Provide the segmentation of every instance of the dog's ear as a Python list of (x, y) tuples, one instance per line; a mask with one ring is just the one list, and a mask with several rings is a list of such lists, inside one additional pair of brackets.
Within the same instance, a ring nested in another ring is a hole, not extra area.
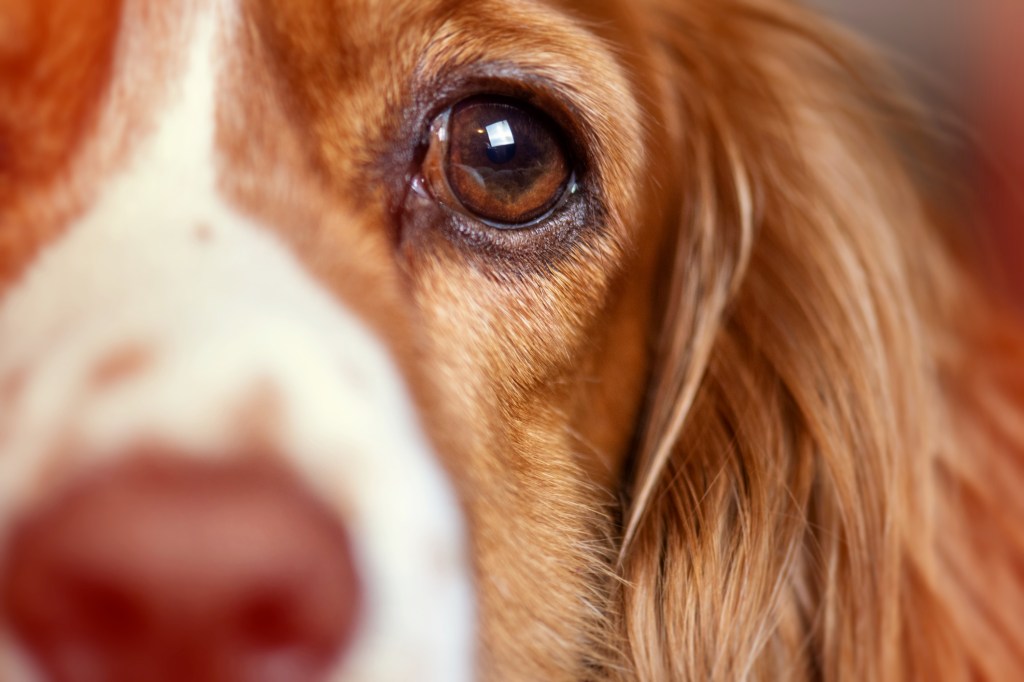
[(633, 467), (621, 562), (623, 647), (641, 679), (946, 679), (978, 670), (961, 643), (965, 635), (954, 625), (943, 573), (931, 564), (934, 542), (932, 498), (940, 460), (954, 446), (943, 397), (949, 375), (951, 317), (964, 312), (967, 285), (893, 137), (906, 144), (913, 115), (885, 84), (888, 78), (851, 39), (786, 3), (749, 0), (655, 2), (648, 29), (674, 98), (669, 104), (677, 125), (679, 211), (673, 262), (664, 277), (667, 304), (642, 439)]

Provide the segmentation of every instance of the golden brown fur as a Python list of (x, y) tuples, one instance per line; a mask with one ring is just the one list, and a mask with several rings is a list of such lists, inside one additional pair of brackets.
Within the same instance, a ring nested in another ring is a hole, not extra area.
[(912, 111), (880, 87), (891, 87), (849, 41), (790, 8), (769, 3), (719, 3), (710, 11), (670, 10), (664, 43), (679, 70), (691, 181), (686, 195), (699, 209), (683, 217), (683, 236), (651, 408), (623, 555), (623, 622), (642, 679), (1013, 679), (1024, 666), (1018, 611), (1022, 592), (1020, 509), (1005, 506), (1024, 471), (1020, 442), (1021, 346), (963, 268), (892, 143), (895, 124), (907, 124)]
[(658, 3), (641, 22), (655, 42), (656, 70), (671, 79), (668, 112), (680, 224), (664, 295), (668, 298), (640, 450), (632, 456), (617, 596), (611, 630), (598, 634), (611, 649), (604, 676), (629, 679), (1014, 679), (1023, 668), (1021, 510), (1012, 491), (1024, 483), (1021, 437), (1022, 345), (1005, 312), (985, 298), (908, 168), (892, 147), (916, 118), (862, 48), (796, 9), (771, 2), (687, 3)]
[[(1024, 673), (1024, 334), (982, 287), (973, 259), (924, 189), (905, 150), (918, 124), (896, 85), (856, 42), (785, 0), (500, 1), (244, 0), (244, 45), (229, 66), (238, 73), (239, 90), (226, 93), (217, 141), (227, 158), (228, 192), (247, 212), (274, 227), (334, 295), (351, 303), (396, 354), (469, 517), (477, 572), (482, 680), (1014, 680)], [(587, 226), (480, 245), (438, 230), (443, 214), (403, 203), (425, 125), (442, 98), (498, 85), (557, 111), (586, 153)], [(14, 236), (31, 201), (50, 207), (53, 187), (8, 199), (21, 159), (0, 156), (0, 284), (12, 286), (42, 237)]]

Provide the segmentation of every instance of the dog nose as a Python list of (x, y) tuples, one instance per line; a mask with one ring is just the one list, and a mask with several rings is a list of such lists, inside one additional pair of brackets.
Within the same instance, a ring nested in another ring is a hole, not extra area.
[(58, 495), (33, 509), (15, 525), (0, 567), (4, 617), (37, 668), (55, 682), (259, 681), (300, 681), (322, 679), (342, 657), (356, 630), (361, 593), (344, 525), (295, 480), (270, 463), (255, 458), (214, 465), (183, 459), (129, 459), (69, 485)]

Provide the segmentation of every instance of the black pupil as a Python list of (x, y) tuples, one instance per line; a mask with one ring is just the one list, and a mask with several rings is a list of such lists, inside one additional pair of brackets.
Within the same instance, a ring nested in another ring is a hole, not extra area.
[(569, 176), (568, 164), (557, 134), (547, 118), (527, 107), (500, 101), (478, 101), (459, 106), (452, 112), (447, 169), (449, 184), (461, 202), (470, 210), (485, 219), (500, 223), (520, 224), (538, 218), (553, 206), (562, 195)]

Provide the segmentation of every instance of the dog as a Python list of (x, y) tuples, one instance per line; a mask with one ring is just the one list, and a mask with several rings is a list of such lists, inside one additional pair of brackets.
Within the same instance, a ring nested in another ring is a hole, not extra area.
[(169, 0), (7, 0), (0, 7), (0, 678), (11, 682), (609, 680), (1013, 680), (1024, 671), (1024, 497), (1024, 337), (929, 181), (928, 142), (900, 88), (859, 42), (786, 0)]

